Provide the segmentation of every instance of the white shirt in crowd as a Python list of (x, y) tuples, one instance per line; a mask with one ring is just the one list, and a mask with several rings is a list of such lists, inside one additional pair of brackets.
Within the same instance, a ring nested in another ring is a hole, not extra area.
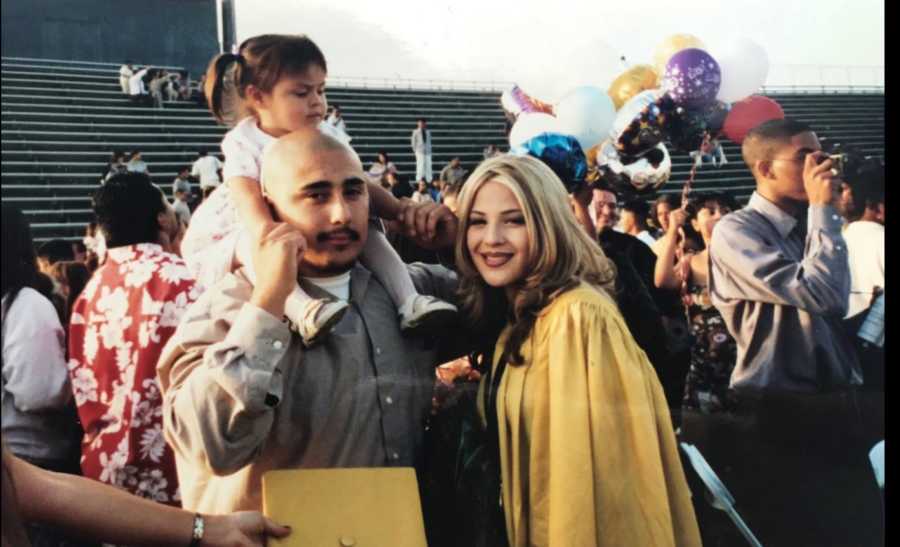
[[(16, 455), (56, 461), (65, 458), (77, 447), (78, 439), (64, 433), (67, 421), (59, 415), (71, 401), (72, 391), (65, 355), (65, 333), (53, 304), (44, 296), (32, 288), (26, 287), (21, 289), (6, 313), (2, 315), (2, 406), (2, 428), (4, 443)], [(1, 311), (6, 309), (8, 295), (3, 295)]]
[(327, 123), (340, 130), (344, 133), (346, 133), (346, 125), (343, 118), (339, 118), (333, 114), (327, 118)]
[(634, 236), (649, 246), (652, 247), (656, 241), (656, 240), (647, 230), (643, 230)]
[(120, 85), (121, 89), (124, 94), (129, 94), (130, 90), (130, 79), (134, 73), (132, 69), (127, 65), (122, 65), (119, 71), (120, 79), (119, 77)]
[(219, 186), (221, 182), (219, 176), (218, 171), (223, 168), (223, 163), (216, 157), (212, 155), (207, 155), (198, 159), (193, 163), (192, 168), (191, 175), (199, 178), (201, 188), (215, 187)]
[(132, 75), (129, 79), (129, 91), (130, 95), (139, 95), (147, 93), (143, 78), (150, 68), (144, 68)]
[(885, 253), (884, 226), (876, 222), (868, 221), (854, 221), (845, 227), (843, 234), (847, 247), (851, 278), (851, 291), (849, 299), (847, 317), (851, 317), (869, 308), (873, 297), (874, 288), (879, 287), (884, 290), (885, 276), (884, 269)]
[(126, 166), (128, 172), (132, 172), (148, 174), (148, 167), (146, 163), (142, 160), (132, 160), (127, 163)]

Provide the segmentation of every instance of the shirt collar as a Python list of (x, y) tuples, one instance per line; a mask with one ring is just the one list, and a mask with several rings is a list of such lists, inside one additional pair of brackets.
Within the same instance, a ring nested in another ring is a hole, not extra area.
[(761, 214), (773, 224), (782, 238), (787, 238), (790, 233), (794, 230), (798, 223), (798, 219), (779, 208), (773, 203), (755, 191), (750, 198), (747, 207), (756, 211)]

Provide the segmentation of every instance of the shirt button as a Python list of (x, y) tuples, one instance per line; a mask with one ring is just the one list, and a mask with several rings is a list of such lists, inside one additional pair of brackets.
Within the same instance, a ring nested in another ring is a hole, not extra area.
[(381, 348), (377, 346), (375, 350), (377, 355), (380, 355), (382, 352)]
[(275, 340), (273, 343), (273, 347), (277, 350), (278, 350), (282, 349), (283, 345), (283, 343), (279, 340)]
[(842, 250), (842, 246), (838, 245), (834, 248), (838, 251), (841, 251)]
[(832, 215), (833, 220), (840, 220), (840, 217), (839, 216), (835, 214), (836, 215)]
[(388, 396), (385, 398), (385, 402), (388, 404), (392, 404), (393, 402), (393, 401), (392, 397)]
[(394, 452), (392, 455), (392, 458), (395, 460), (399, 460), (400, 457), (398, 453)]

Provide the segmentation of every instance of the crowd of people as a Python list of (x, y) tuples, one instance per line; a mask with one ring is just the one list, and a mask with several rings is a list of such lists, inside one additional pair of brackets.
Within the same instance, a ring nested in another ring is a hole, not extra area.
[[(213, 59), (206, 77), (209, 108), (223, 122), (236, 101), (245, 115), (221, 141), (225, 162), (204, 151), (172, 181), (173, 203), (151, 179), (139, 151), (114, 155), (93, 197), (94, 220), (81, 244), (55, 240), (35, 248), (23, 213), (3, 205), (3, 542), (12, 545), (60, 545), (66, 540), (165, 545), (259, 545), (290, 530), (262, 516), (262, 475), (277, 469), (404, 466), (416, 468), (429, 546), (738, 545), (746, 540), (705, 498), (704, 485), (679, 451), (680, 441), (697, 447), (731, 492), (746, 523), (764, 545), (882, 545), (882, 501), (867, 454), (884, 435), (884, 165), (870, 158), (838, 171), (811, 128), (792, 119), (769, 121), (751, 130), (741, 149), (757, 188), (744, 208), (725, 193), (662, 194), (652, 205), (599, 183), (569, 192), (557, 174), (537, 158), (485, 148), (483, 161), (467, 170), (456, 156), (433, 177), (431, 132), (422, 118), (410, 137), (417, 164), (412, 186), (383, 150), (366, 170), (353, 149), (339, 108), (327, 113), (325, 55), (305, 36), (263, 35)], [(194, 181), (209, 190), (198, 205), (190, 189)]]
[(119, 83), (123, 94), (127, 96), (134, 104), (159, 108), (164, 108), (164, 102), (195, 100), (202, 98), (203, 88), (203, 79), (197, 82), (192, 81), (187, 71), (170, 71), (149, 66), (138, 69), (130, 61), (126, 61), (119, 69)]

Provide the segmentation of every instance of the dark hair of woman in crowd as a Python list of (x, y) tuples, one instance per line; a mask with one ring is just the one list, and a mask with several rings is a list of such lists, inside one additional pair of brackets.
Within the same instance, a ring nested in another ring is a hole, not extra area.
[(5, 296), (9, 295), (4, 307), (8, 310), (21, 289), (25, 287), (33, 288), (49, 299), (52, 292), (52, 284), (46, 276), (41, 276), (38, 271), (33, 239), (28, 221), (22, 211), (13, 205), (3, 204), (2, 209), (2, 246), (0, 250), (2, 254), (2, 287), (0, 287), (0, 295)]
[(702, 250), (706, 247), (700, 233), (692, 227), (691, 221), (696, 219), (700, 210), (707, 207), (712, 208), (716, 206), (729, 212), (738, 210), (740, 207), (732, 195), (720, 192), (704, 192), (693, 195), (690, 199), (685, 209), (687, 216), (687, 222), (682, 226), (688, 239), (697, 246), (696, 250)]
[(88, 268), (84, 263), (75, 261), (62, 261), (55, 263), (51, 270), (51, 274), (62, 289), (62, 295), (65, 299), (65, 313), (63, 325), (68, 325), (74, 303), (86, 285), (90, 278), (91, 274)]
[[(663, 222), (667, 222), (668, 212), (675, 209), (679, 208), (681, 205), (679, 196), (672, 194), (661, 194), (653, 204), (651, 210), (651, 216), (650, 220), (652, 225), (664, 232), (667, 228)], [(660, 218), (660, 209), (662, 206), (665, 217), (665, 220)]]
[[(253, 113), (248, 111), (245, 100), (247, 87), (252, 86), (265, 93), (270, 93), (278, 81), (285, 76), (304, 74), (310, 66), (317, 66), (327, 73), (327, 67), (324, 55), (315, 43), (304, 35), (283, 35), (267, 34), (248, 39), (240, 45), (238, 54), (224, 53), (217, 56), (212, 60), (207, 70), (204, 91), (209, 109), (219, 122), (228, 124), (233, 123)], [(232, 104), (236, 98), (238, 104)]]

